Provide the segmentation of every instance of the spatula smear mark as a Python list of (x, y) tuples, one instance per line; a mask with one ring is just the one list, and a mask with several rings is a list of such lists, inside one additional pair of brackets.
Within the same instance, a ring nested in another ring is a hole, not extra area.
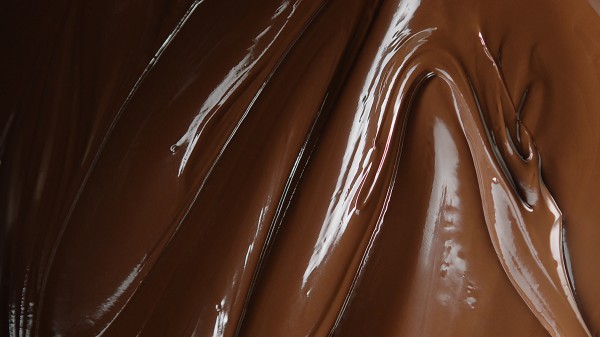
[[(431, 46), (430, 40), (436, 39), (435, 30), (428, 30), (419, 43), (409, 54), (398, 51), (389, 58), (404, 61), (389, 63), (396, 66), (401, 63), (401, 70), (387, 69), (390, 73), (398, 72), (391, 82), (403, 83), (397, 86), (388, 82), (388, 87), (398, 90), (395, 109), (399, 110), (399, 118), (389, 130), (388, 143), (392, 138), (393, 130), (398, 128), (400, 145), (404, 140), (405, 133), (404, 126), (411, 111), (410, 101), (430, 79), (436, 77), (444, 80), (451, 90), (457, 116), (469, 147), (477, 177), (485, 220), (492, 243), (501, 264), (510, 281), (535, 316), (552, 336), (592, 336), (577, 306), (568, 265), (569, 258), (565, 240), (562, 214), (551, 194), (546, 187), (541, 176), (541, 159), (532, 135), (520, 118), (528, 92), (526, 88), (516, 108), (513, 103), (499, 66), (486, 45), (483, 36), (479, 33), (481, 67), (475, 77), (471, 78), (469, 73), (451, 53)], [(369, 259), (371, 246), (367, 246), (364, 252), (362, 265)], [(490, 89), (483, 95), (477, 95), (478, 86)], [(359, 280), (363, 269), (359, 267), (353, 280)], [(348, 293), (346, 303), (355, 291), (353, 285)], [(370, 241), (376, 240), (378, 231), (374, 230)], [(513, 126), (516, 137), (511, 136), (510, 126)], [(395, 173), (385, 179), (393, 182)], [(345, 309), (343, 305), (339, 315), (343, 317)], [(402, 155), (400, 150), (395, 161)]]
[[(562, 214), (551, 194), (546, 187), (541, 176), (541, 158), (531, 134), (521, 121), (521, 114), (527, 91), (523, 95), (520, 106), (515, 109), (498, 65), (491, 56), (484, 38), (480, 35), (483, 50), (491, 62), (486, 71), (489, 87), (495, 90), (496, 102), (487, 102), (488, 111), (483, 111), (473, 83), (469, 83), (480, 118), (480, 122), (473, 120), (463, 125), (466, 136), (473, 123), (484, 129), (487, 137), (478, 142), (467, 136), (470, 149), (475, 163), (476, 169), (486, 223), (494, 248), (509, 279), (531, 310), (553, 336), (591, 336), (577, 306), (567, 266), (568, 257), (565, 251)], [(511, 137), (507, 121), (514, 118), (517, 142)], [(463, 100), (458, 110), (469, 111), (468, 103)]]

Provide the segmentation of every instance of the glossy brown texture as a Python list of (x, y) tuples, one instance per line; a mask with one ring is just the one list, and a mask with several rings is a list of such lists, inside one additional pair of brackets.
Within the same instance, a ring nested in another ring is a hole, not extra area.
[(595, 0), (554, 1), (418, 0), (88, 1), (2, 4), (0, 25), (3, 39), (0, 129), (1, 329), (8, 336), (401, 336), (598, 336), (600, 332), (599, 209), (596, 205), (600, 189), (600, 4)]

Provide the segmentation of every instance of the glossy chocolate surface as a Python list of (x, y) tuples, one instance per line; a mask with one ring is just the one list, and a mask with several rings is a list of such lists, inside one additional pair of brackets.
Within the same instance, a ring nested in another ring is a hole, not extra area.
[(0, 113), (0, 329), (7, 336), (541, 336), (600, 336), (600, 206), (600, 1), (514, 0), (292, 0), (60, 1), (3, 3), (0, 17), (3, 51), (0, 55), (2, 109)]

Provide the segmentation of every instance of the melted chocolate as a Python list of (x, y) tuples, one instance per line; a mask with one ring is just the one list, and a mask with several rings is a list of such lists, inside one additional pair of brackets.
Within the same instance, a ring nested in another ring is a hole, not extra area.
[(563, 336), (597, 336), (600, 332), (600, 275), (595, 259), (600, 257), (600, 208), (595, 205), (600, 189), (600, 4), (595, 0), (558, 1), (324, 0), (189, 1), (93, 1), (3, 4), (0, 22), (5, 52), (1, 53), (0, 174), (1, 330), (9, 336)]

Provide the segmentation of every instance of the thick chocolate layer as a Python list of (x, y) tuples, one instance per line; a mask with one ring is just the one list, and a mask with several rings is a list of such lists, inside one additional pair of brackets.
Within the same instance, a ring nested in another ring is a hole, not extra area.
[(430, 0), (259, 0), (88, 1), (2, 4), (0, 24), (4, 50), (0, 55), (2, 109), (0, 113), (0, 304), (2, 333), (11, 336), (557, 336), (596, 336), (600, 334), (600, 244), (600, 208), (596, 204), (600, 191), (600, 5), (597, 0), (554, 1)]

